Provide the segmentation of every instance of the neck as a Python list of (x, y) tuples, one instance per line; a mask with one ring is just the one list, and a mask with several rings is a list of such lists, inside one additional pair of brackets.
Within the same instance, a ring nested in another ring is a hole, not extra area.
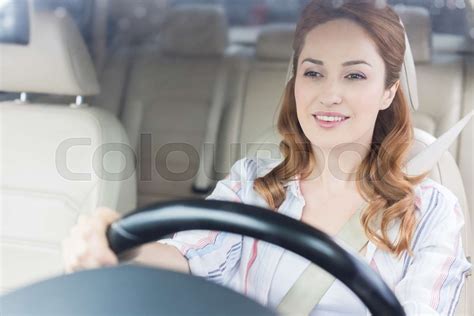
[(346, 192), (350, 190), (356, 189), (357, 171), (361, 163), (369, 151), (369, 146), (352, 143), (345, 145), (341, 145), (331, 148), (313, 148), (313, 152), (316, 160), (316, 164), (310, 176), (305, 180), (312, 186), (316, 186), (324, 191), (329, 196), (337, 195), (342, 192)]

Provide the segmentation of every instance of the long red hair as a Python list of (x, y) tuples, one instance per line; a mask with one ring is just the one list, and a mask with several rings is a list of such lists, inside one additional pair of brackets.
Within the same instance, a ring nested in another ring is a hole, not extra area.
[[(370, 151), (357, 169), (357, 187), (360, 193), (369, 204), (360, 217), (367, 237), (378, 246), (399, 256), (405, 250), (411, 252), (410, 246), (416, 226), (414, 186), (421, 182), (426, 174), (411, 178), (404, 173), (403, 168), (413, 140), (413, 128), (408, 104), (401, 88), (399, 88), (390, 106), (385, 110), (380, 111), (376, 121)], [(298, 59), (303, 47), (307, 33), (317, 26), (334, 19), (345, 18), (356, 22), (366, 30), (376, 45), (379, 53), (384, 61), (386, 73), (385, 88), (387, 89), (399, 80), (405, 52), (405, 31), (397, 14), (388, 6), (380, 6), (377, 0), (345, 0), (337, 7), (332, 0), (313, 0), (306, 6), (298, 23), (294, 39), (293, 74), (297, 73)], [(294, 89), (295, 80), (294, 75), (286, 85), (277, 124), (279, 132), (283, 138), (280, 145), (284, 160), (267, 174), (255, 180), (254, 187), (265, 199), (271, 208), (276, 209), (281, 205), (286, 195), (284, 184), (299, 175), (301, 180), (307, 178), (317, 163), (309, 140), (304, 134), (297, 117)], [(399, 235), (395, 242), (389, 239), (388, 230), (392, 223), (400, 223)]]

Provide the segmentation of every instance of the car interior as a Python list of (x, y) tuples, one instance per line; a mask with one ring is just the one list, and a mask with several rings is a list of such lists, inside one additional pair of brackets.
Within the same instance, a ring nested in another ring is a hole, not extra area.
[[(0, 31), (0, 100), (2, 152), (0, 163), (1, 185), (0, 292), (5, 293), (34, 282), (62, 273), (60, 244), (80, 215), (90, 213), (99, 206), (108, 206), (122, 214), (157, 201), (184, 199), (202, 199), (210, 193), (217, 182), (225, 177), (235, 161), (246, 156), (280, 158), (279, 139), (275, 124), (284, 86), (288, 79), (296, 17), (282, 21), (259, 23), (260, 11), (251, 11), (249, 25), (236, 25), (224, 1), (85, 0), (69, 1), (36, 0), (20, 1), (0, 0), (0, 23), (6, 31)], [(474, 2), (462, 1), (464, 7), (451, 9), (461, 16), (466, 26), (456, 34), (440, 32), (440, 25), (433, 22), (436, 16), (422, 1), (391, 1), (406, 28), (408, 44), (402, 75), (402, 87), (410, 102), (415, 130), (415, 140), (410, 159), (436, 146), (437, 140), (474, 110)], [(462, 131), (439, 155), (419, 161), (415, 169), (430, 168), (430, 177), (456, 193), (464, 213), (463, 245), (468, 259), (473, 257), (472, 227), (474, 220), (473, 123), (466, 123)], [(468, 275), (455, 315), (472, 315), (473, 277)], [(14, 28), (20, 36), (9, 36), (7, 27)], [(267, 9), (266, 16), (278, 16), (278, 11)]]

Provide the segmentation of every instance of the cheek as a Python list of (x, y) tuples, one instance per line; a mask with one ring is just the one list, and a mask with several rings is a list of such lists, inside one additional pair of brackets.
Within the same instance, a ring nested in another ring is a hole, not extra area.
[(352, 110), (356, 116), (366, 116), (371, 117), (376, 116), (381, 106), (382, 102), (379, 88), (370, 85), (366, 85), (366, 86), (355, 89), (347, 89), (345, 97), (347, 102), (351, 105)]
[(297, 79), (295, 83), (295, 90), (294, 88), (295, 96), (296, 107), (297, 109), (298, 115), (303, 112), (304, 112), (305, 108), (306, 108), (311, 105), (312, 100), (314, 99), (314, 89), (311, 88), (311, 86), (306, 84), (302, 81)]
[(311, 87), (309, 87), (297, 79), (295, 83), (294, 96), (295, 96), (296, 110), (297, 118), (300, 126), (305, 134), (308, 135), (310, 126), (310, 116), (308, 115), (309, 111), (308, 109), (311, 104)]

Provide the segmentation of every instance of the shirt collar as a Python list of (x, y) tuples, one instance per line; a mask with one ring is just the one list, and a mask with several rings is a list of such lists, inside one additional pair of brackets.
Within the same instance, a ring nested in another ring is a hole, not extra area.
[(299, 174), (295, 176), (293, 180), (290, 180), (283, 185), (284, 189), (285, 188), (299, 200), (305, 201), (304, 200), (304, 199), (301, 192), (300, 185), (300, 176)]
[[(299, 200), (304, 202), (304, 200), (300, 188), (300, 174), (296, 174), (293, 179), (283, 184), (283, 187), (293, 195)], [(284, 160), (280, 159), (261, 159), (262, 164), (261, 168), (257, 167), (257, 177), (263, 176), (269, 172)]]

